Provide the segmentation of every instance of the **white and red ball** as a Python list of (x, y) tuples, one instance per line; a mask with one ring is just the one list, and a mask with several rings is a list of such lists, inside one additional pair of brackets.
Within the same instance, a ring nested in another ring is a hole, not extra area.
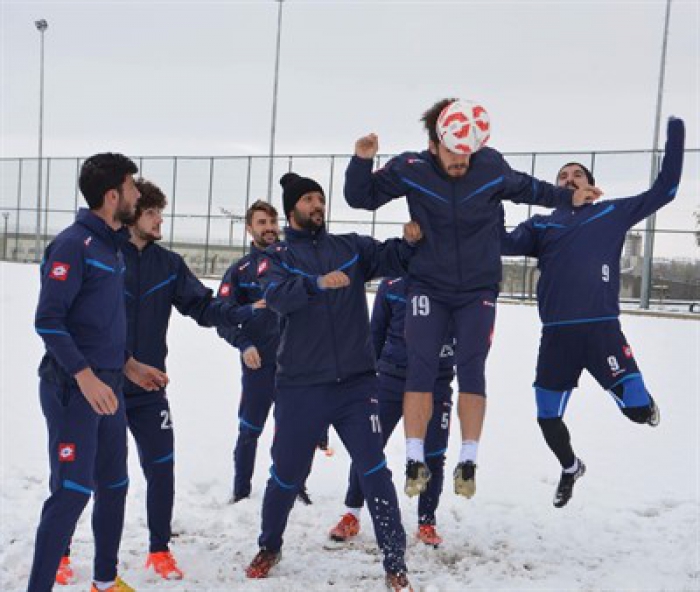
[(476, 102), (460, 99), (451, 103), (444, 108), (437, 119), (436, 130), (439, 141), (451, 152), (458, 154), (473, 154), (483, 147), (487, 142), (490, 136), (490, 119), (485, 108)]

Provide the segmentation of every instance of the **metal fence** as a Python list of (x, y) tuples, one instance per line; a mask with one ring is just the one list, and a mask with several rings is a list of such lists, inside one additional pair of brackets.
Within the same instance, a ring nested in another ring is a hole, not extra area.
[[(218, 157), (168, 157), (135, 157), (141, 174), (161, 187), (168, 197), (163, 244), (181, 253), (195, 272), (201, 275), (219, 276), (248, 249), (243, 216), (250, 203), (268, 195), (269, 158), (260, 156)], [(55, 157), (42, 159), (42, 192), (38, 195), (39, 164), (36, 158), (0, 158), (1, 259), (13, 261), (39, 261), (47, 244), (55, 234), (72, 222), (77, 208), (83, 204), (76, 181), (84, 158)], [(655, 231), (652, 300), (700, 301), (700, 268), (697, 241), (697, 213), (700, 209), (700, 149), (686, 150), (683, 182), (675, 201), (659, 212)], [(395, 200), (373, 213), (348, 207), (343, 197), (344, 172), (350, 155), (286, 155), (273, 158), (273, 180), (290, 170), (316, 179), (326, 189), (328, 226), (334, 233), (357, 232), (383, 239), (400, 234), (402, 224), (409, 219), (405, 199)], [(607, 196), (623, 196), (639, 193), (648, 187), (652, 160), (660, 156), (647, 151), (511, 153), (505, 155), (511, 167), (545, 180), (552, 180), (564, 162), (577, 161), (590, 167)], [(629, 235), (623, 259), (623, 298), (637, 301), (640, 297), (641, 247), (645, 232), (642, 224)], [(536, 277), (533, 260), (509, 259), (505, 261), (503, 293), (521, 298), (532, 298)], [(510, 228), (543, 209), (506, 203), (507, 224)], [(271, 202), (281, 210), (281, 188), (275, 182)], [(376, 159), (380, 167), (391, 156), (383, 155)]]

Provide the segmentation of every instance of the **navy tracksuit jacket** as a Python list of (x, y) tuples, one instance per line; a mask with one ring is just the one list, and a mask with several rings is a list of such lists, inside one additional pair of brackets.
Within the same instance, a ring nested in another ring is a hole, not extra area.
[(668, 135), (663, 162), (659, 175), (650, 189), (636, 196), (593, 203), (578, 208), (560, 207), (548, 216), (536, 215), (520, 225), (512, 232), (505, 235), (502, 245), (503, 255), (524, 255), (538, 258), (538, 267), (541, 273), (537, 288), (538, 304), (541, 319), (544, 327), (569, 325), (618, 318), (619, 312), (620, 258), (627, 231), (635, 225), (668, 203), (675, 197), (682, 170), (684, 142), (684, 126), (680, 119), (672, 119), (668, 125)]
[[(364, 283), (379, 276), (404, 274), (414, 248), (396, 238), (383, 243), (356, 234), (330, 235), (323, 229), (316, 232), (302, 231), (286, 228), (286, 241), (268, 249), (269, 257), (259, 263), (258, 272), (268, 306), (282, 316), (280, 348), (278, 352), (277, 395), (275, 406), (276, 432), (272, 450), (273, 464), (263, 503), (262, 532), (259, 541), (260, 547), (275, 551), (281, 548), (283, 532), (297, 491), (304, 480), (317, 443), (328, 425), (333, 424), (361, 474), (362, 488), (366, 493), (379, 545), (384, 554), (384, 568), (391, 572), (404, 572), (405, 537), (395, 491), (382, 449), (383, 445), (379, 426), (375, 360), (370, 331)], [(350, 278), (350, 285), (342, 289), (323, 290), (318, 287), (318, 277), (337, 270), (343, 271)]]
[[(251, 320), (243, 326), (232, 328), (218, 328), (219, 335), (242, 353), (253, 345), (260, 355), (262, 366), (257, 369), (249, 369), (241, 359), (242, 375), (242, 388), (238, 413), (239, 433), (234, 450), (234, 471), (233, 498), (244, 498), (251, 494), (251, 482), (254, 470), (258, 438), (262, 432), (274, 399), (275, 383), (276, 355), (279, 342), (279, 316), (273, 311), (266, 308), (256, 310)], [(243, 305), (252, 304), (264, 297), (257, 275), (258, 266), (265, 253), (252, 244), (250, 252), (234, 264), (226, 271), (218, 291), (219, 299)]]
[[(41, 287), (34, 326), (44, 341), (46, 352), (39, 369), (41, 406), (47, 422), (51, 473), (50, 482), (51, 495), (44, 504), (36, 536), (34, 556), (28, 588), (30, 592), (43, 592), (52, 588), (59, 563), (79, 517), (94, 492), (93, 525), (95, 541), (94, 579), (108, 581), (115, 578), (128, 480), (126, 458), (126, 424), (122, 386), (122, 372), (126, 357), (126, 318), (124, 302), (124, 262), (121, 250), (126, 241), (125, 231), (114, 232), (103, 220), (87, 209), (80, 209), (75, 222), (60, 233), (47, 247), (41, 267)], [(115, 415), (97, 415), (79, 389), (73, 375), (88, 367), (113, 390), (119, 401), (119, 407)]]
[(500, 245), (501, 205), (502, 200), (552, 207), (571, 203), (571, 189), (559, 188), (511, 169), (498, 151), (486, 147), (471, 156), (468, 172), (463, 177), (451, 178), (443, 172), (438, 161), (429, 151), (404, 153), (389, 160), (383, 168), (372, 173), (373, 160), (354, 156), (347, 167), (344, 192), (347, 203), (354, 208), (375, 210), (392, 200), (406, 196), (411, 219), (420, 225), (424, 238), (419, 242), (409, 267), (410, 279), (440, 291), (467, 291), (496, 288), (501, 279)]

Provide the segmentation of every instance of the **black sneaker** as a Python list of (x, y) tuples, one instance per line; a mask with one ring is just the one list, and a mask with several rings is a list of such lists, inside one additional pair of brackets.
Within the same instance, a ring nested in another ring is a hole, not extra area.
[(650, 398), (650, 415), (646, 423), (652, 427), (657, 427), (660, 422), (660, 411), (658, 407), (653, 398)]
[(555, 494), (553, 503), (555, 507), (560, 508), (565, 506), (571, 498), (573, 494), (573, 488), (576, 481), (586, 473), (586, 465), (578, 458), (578, 469), (573, 473), (567, 473), (563, 472)]
[(306, 487), (304, 487), (299, 490), (297, 497), (303, 504), (307, 505), (312, 505), (312, 501), (306, 489)]
[(453, 474), (454, 480), (454, 490), (457, 495), (461, 495), (469, 499), (473, 497), (476, 491), (475, 476), (476, 464), (471, 461), (467, 461), (463, 462), (460, 462), (456, 467)]
[(408, 460), (406, 466), (406, 472), (405, 470), (406, 480), (404, 490), (409, 497), (413, 497), (425, 491), (427, 484), (431, 477), (431, 474), (426, 464), (423, 462), (412, 460)]

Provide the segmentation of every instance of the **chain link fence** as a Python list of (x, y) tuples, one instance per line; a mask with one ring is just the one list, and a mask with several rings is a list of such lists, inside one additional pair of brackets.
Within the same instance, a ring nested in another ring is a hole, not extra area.
[[(272, 160), (274, 185), (268, 189), (270, 158), (259, 156), (223, 157), (135, 157), (141, 175), (160, 186), (169, 198), (165, 214), (163, 245), (180, 252), (194, 272), (203, 276), (220, 277), (231, 264), (245, 253), (248, 247), (244, 221), (245, 211), (254, 200), (268, 198), (281, 212), (281, 189), (276, 180), (289, 170), (317, 179), (326, 191), (328, 228), (334, 233), (353, 232), (371, 235), (381, 240), (401, 234), (401, 225), (409, 219), (405, 199), (394, 200), (374, 213), (352, 209), (345, 202), (343, 195), (344, 172), (350, 155), (279, 155)], [(1, 226), (0, 255), (2, 260), (22, 262), (39, 261), (46, 246), (57, 233), (73, 221), (76, 210), (84, 204), (76, 183), (83, 157), (42, 159), (42, 192), (38, 197), (39, 161), (35, 158), (0, 158), (0, 200)], [(651, 299), (653, 303), (685, 307), (700, 301), (700, 253), (698, 249), (698, 213), (700, 209), (700, 149), (686, 150), (683, 180), (676, 199), (658, 213), (655, 232)], [(552, 182), (562, 164), (572, 161), (581, 162), (592, 170), (599, 185), (609, 197), (634, 195), (648, 188), (652, 159), (660, 157), (650, 151), (505, 153), (512, 168)], [(643, 222), (628, 234), (623, 256), (622, 300), (635, 304), (640, 300), (643, 244), (646, 233)], [(528, 300), (534, 299), (537, 276), (536, 262), (525, 258), (504, 259), (503, 295)], [(513, 227), (543, 209), (506, 203), (507, 226)], [(377, 166), (382, 166), (391, 156), (384, 155), (377, 157)]]

